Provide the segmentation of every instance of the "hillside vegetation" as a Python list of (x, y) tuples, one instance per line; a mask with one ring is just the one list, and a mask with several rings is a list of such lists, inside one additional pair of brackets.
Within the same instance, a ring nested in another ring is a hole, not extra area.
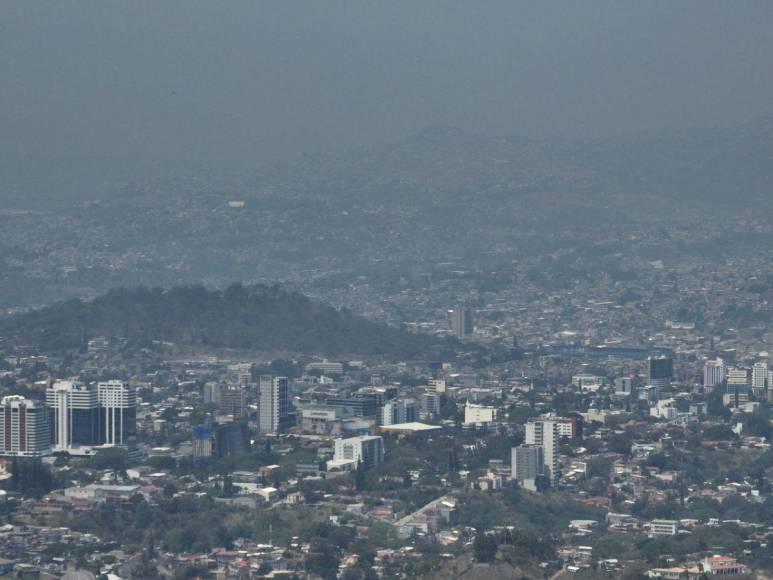
[(71, 300), (40, 309), (0, 319), (0, 339), (15, 346), (37, 346), (48, 352), (59, 352), (83, 347), (88, 339), (96, 336), (119, 337), (132, 342), (168, 341), (179, 345), (307, 353), (381, 355), (403, 358), (420, 358), (446, 355), (453, 352), (455, 343), (380, 324), (311, 300), (300, 294), (286, 291), (276, 286), (234, 284), (223, 291), (209, 290), (201, 286), (176, 287), (168, 290), (142, 287), (112, 290), (90, 301)]

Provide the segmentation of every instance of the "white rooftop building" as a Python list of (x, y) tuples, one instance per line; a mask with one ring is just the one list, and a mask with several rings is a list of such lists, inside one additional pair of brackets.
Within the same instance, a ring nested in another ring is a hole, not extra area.
[(335, 440), (334, 453), (334, 461), (338, 462), (345, 461), (351, 461), (356, 464), (362, 461), (363, 464), (368, 467), (376, 466), (382, 463), (384, 459), (384, 445), (382, 436), (362, 436)]

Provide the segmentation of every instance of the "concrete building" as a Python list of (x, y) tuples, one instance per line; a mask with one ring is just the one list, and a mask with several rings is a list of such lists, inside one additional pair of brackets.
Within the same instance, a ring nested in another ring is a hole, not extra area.
[(754, 363), (752, 370), (752, 374), (751, 387), (754, 394), (760, 396), (765, 392), (767, 385), (767, 381), (769, 369), (767, 363), (763, 362)]
[(728, 385), (747, 385), (748, 387), (749, 382), (748, 369), (728, 369), (726, 375), (726, 380)]
[(431, 416), (438, 415), (441, 409), (441, 395), (435, 392), (426, 391), (420, 395), (421, 407), (421, 411)]
[(444, 379), (440, 379), (432, 378), (434, 379), (429, 379), (428, 384), (428, 390), (438, 394), (444, 394), (446, 391), (446, 382)]
[[(748, 391), (743, 391), (736, 389), (732, 390), (734, 391), (723, 394), (722, 399), (724, 407), (739, 408), (750, 401)], [(734, 386), (729, 385), (728, 388), (732, 388)]]
[(261, 376), (259, 380), (259, 414), (258, 425), (260, 433), (279, 433), (288, 428), (291, 421), (290, 410), (290, 393), (289, 380), (285, 377)]
[(525, 443), (529, 445), (537, 445), (543, 447), (544, 468), (543, 472), (549, 484), (555, 486), (560, 476), (559, 450), (560, 440), (559, 426), (557, 422), (549, 420), (530, 420), (525, 427)]
[(645, 385), (638, 390), (638, 399), (651, 403), (656, 402), (660, 398), (661, 388), (656, 385)]
[(136, 442), (136, 421), (137, 403), (136, 388), (123, 381), (113, 380), (97, 383), (97, 389), (99, 408), (99, 443), (120, 446), (127, 446)]
[(724, 382), (726, 375), (726, 366), (724, 361), (721, 357), (716, 359), (707, 361), (704, 365), (703, 374), (704, 379), (703, 383), (705, 387), (714, 387)]
[(343, 363), (337, 362), (333, 362), (326, 360), (319, 362), (312, 362), (307, 364), (305, 368), (306, 372), (313, 371), (317, 371), (326, 374), (340, 375), (343, 374), (344, 368)]
[(634, 389), (634, 377), (628, 376), (624, 377), (620, 377), (615, 379), (615, 395), (620, 396), (632, 396)]
[(248, 453), (251, 448), (251, 444), (248, 427), (246, 423), (242, 421), (234, 421), (234, 422), (223, 424), (216, 426), (214, 430), (213, 453), (218, 457), (225, 457), (231, 455), (238, 455)]
[(717, 575), (734, 576), (749, 574), (751, 573), (751, 569), (739, 562), (736, 558), (718, 555), (714, 555), (701, 560), (701, 567), (705, 573), (713, 576)]
[(365, 393), (363, 394), (356, 394), (350, 397), (337, 396), (333, 397), (328, 397), (325, 401), (325, 405), (342, 409), (351, 416), (376, 419), (378, 417), (383, 397), (380, 395), (372, 393)]
[(580, 373), (572, 376), (571, 380), (573, 386), (581, 390), (594, 391), (598, 391), (604, 383), (604, 379), (600, 376), (588, 373)]
[(649, 530), (652, 535), (669, 536), (673, 536), (677, 534), (679, 522), (675, 520), (652, 520), (649, 525)]
[(673, 378), (673, 358), (666, 356), (648, 357), (648, 384), (657, 386), (661, 388), (665, 388), (669, 387)]
[(79, 447), (97, 446), (101, 443), (99, 435), (99, 401), (97, 389), (78, 381), (72, 380), (56, 381), (46, 392), (47, 405), (52, 409), (54, 430), (53, 445), (54, 450), (69, 451)]
[(379, 465), (384, 461), (384, 449), (383, 438), (380, 436), (362, 436), (335, 440), (334, 455), (334, 460), (338, 462), (351, 461), (356, 464), (362, 461), (366, 467), (371, 467)]
[(240, 386), (233, 386), (220, 390), (219, 410), (224, 413), (231, 414), (238, 418), (246, 417), (247, 413), (247, 392), (245, 388)]
[(461, 306), (451, 310), (452, 326), (452, 331), (455, 337), (460, 340), (463, 340), (470, 337), (473, 333), (473, 325), (472, 314), (470, 310)]
[(198, 458), (207, 458), (212, 456), (214, 452), (214, 437), (212, 429), (208, 426), (203, 425), (194, 427), (193, 432), (193, 457)]
[(739, 403), (744, 403), (748, 401), (750, 392), (749, 383), (749, 372), (745, 369), (730, 369), (727, 375), (727, 383), (725, 389), (725, 395), (723, 395), (724, 405), (729, 406), (738, 407)]
[(221, 397), (222, 385), (218, 383), (214, 382), (209, 382), (204, 385), (203, 392), (203, 402), (206, 404), (219, 405)]
[(511, 473), (513, 478), (523, 487), (532, 491), (538, 491), (538, 479), (543, 476), (544, 458), (542, 446), (525, 444), (520, 446), (512, 448), (511, 467)]
[(340, 430), (340, 421), (342, 418), (342, 409), (335, 407), (331, 407), (324, 405), (307, 405), (300, 409), (301, 427), (304, 432), (324, 435), (325, 434), (333, 434)]
[(51, 453), (51, 427), (48, 408), (43, 404), (17, 395), (5, 396), (0, 403), (0, 455), (7, 457), (40, 457)]
[(557, 426), (559, 437), (570, 439), (582, 438), (582, 418), (578, 416), (576, 417), (556, 417), (551, 419)]
[(465, 406), (465, 415), (464, 424), (484, 424), (496, 421), (497, 413), (497, 409), (494, 407), (479, 405), (467, 402)]
[(386, 402), (382, 408), (381, 425), (388, 425), (417, 422), (419, 414), (419, 404), (413, 399), (399, 399)]

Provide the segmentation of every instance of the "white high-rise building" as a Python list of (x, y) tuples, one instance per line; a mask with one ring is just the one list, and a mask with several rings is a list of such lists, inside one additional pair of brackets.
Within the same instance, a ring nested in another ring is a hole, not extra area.
[(704, 365), (704, 386), (709, 387), (713, 387), (722, 383), (726, 377), (726, 368), (724, 360), (721, 357), (716, 359), (707, 361)]
[(51, 453), (51, 426), (49, 420), (49, 409), (43, 404), (17, 395), (5, 396), (0, 403), (0, 455), (8, 457), (40, 457)]
[(259, 416), (258, 425), (260, 433), (279, 433), (287, 427), (290, 411), (290, 393), (289, 380), (285, 377), (261, 376), (259, 380)]
[(99, 424), (100, 443), (109, 445), (124, 446), (134, 442), (136, 434), (136, 418), (137, 402), (136, 389), (126, 382), (118, 380), (97, 383), (98, 400), (100, 409)]
[(54, 450), (69, 451), (79, 447), (95, 446), (100, 444), (99, 431), (99, 403), (97, 390), (91, 386), (75, 380), (56, 381), (46, 392), (47, 403), (53, 412), (54, 433), (53, 442)]
[(511, 467), (511, 473), (513, 478), (523, 487), (532, 491), (537, 491), (537, 480), (543, 473), (544, 464), (543, 447), (539, 445), (533, 445), (526, 444), (512, 448)]
[(767, 383), (767, 378), (769, 370), (766, 362), (759, 362), (754, 364), (752, 370), (752, 382), (751, 386), (755, 394), (759, 394), (765, 390)]
[(384, 449), (383, 438), (380, 436), (364, 436), (358, 437), (335, 440), (334, 451), (334, 461), (353, 461), (356, 463), (362, 462), (366, 467), (376, 466), (382, 463), (384, 459)]
[(551, 485), (556, 485), (560, 476), (559, 448), (560, 442), (560, 437), (559, 424), (553, 421), (537, 420), (530, 420), (525, 427), (525, 443), (529, 445), (538, 445), (543, 448), (544, 468), (544, 474)]

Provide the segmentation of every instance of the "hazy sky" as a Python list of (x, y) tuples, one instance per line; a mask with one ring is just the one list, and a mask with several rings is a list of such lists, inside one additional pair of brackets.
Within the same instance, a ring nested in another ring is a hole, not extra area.
[(5, 0), (0, 5), (0, 152), (157, 157), (190, 160), (203, 159), (241, 169), (308, 151), (395, 139), (435, 123), (500, 134), (580, 134), (624, 131), (646, 127), (729, 124), (773, 113), (773, 0), (532, 1), (312, 0), (126, 1), (62, 1)]

